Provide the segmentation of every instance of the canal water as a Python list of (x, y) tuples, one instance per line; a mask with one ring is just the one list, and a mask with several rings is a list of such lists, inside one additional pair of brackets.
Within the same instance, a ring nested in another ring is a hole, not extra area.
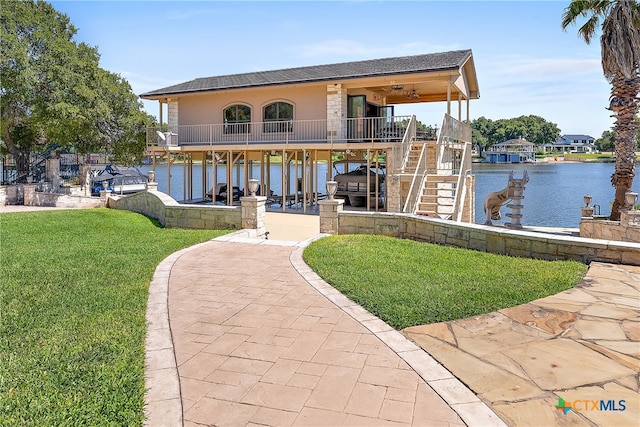
[[(524, 192), (522, 225), (527, 226), (560, 227), (578, 228), (581, 214), (580, 208), (584, 206), (584, 195), (592, 196), (592, 205), (598, 205), (601, 215), (609, 215), (614, 197), (614, 189), (609, 182), (614, 169), (614, 163), (566, 163), (562, 162), (499, 165), (482, 163), (473, 165), (473, 172), (476, 177), (476, 223), (483, 223), (486, 218), (483, 211), (484, 200), (489, 192), (502, 190), (507, 186), (509, 172), (514, 171), (514, 178), (521, 178), (525, 169), (528, 173), (529, 179)], [(504, 215), (511, 211), (504, 205), (501, 210), (502, 220), (493, 222), (500, 225), (511, 220)], [(638, 192), (640, 188), (640, 177), (635, 177), (633, 191)]]
[[(524, 191), (522, 225), (527, 226), (560, 227), (577, 228), (580, 220), (580, 209), (584, 204), (583, 196), (592, 195), (592, 205), (598, 205), (601, 215), (609, 215), (615, 191), (609, 182), (614, 169), (614, 163), (568, 163), (560, 162), (525, 164), (499, 164), (473, 163), (473, 172), (476, 177), (476, 223), (483, 223), (486, 219), (483, 210), (483, 201), (490, 192), (503, 190), (507, 185), (509, 172), (513, 171), (515, 178), (521, 178), (525, 169), (530, 179)], [(171, 196), (177, 200), (184, 200), (183, 165), (177, 164), (171, 167)], [(199, 198), (202, 191), (202, 172), (201, 165), (195, 163), (193, 167), (194, 198)], [(281, 164), (272, 165), (271, 188), (276, 194), (281, 194)], [(166, 165), (156, 165), (156, 179), (160, 191), (166, 192), (168, 179)], [(319, 193), (324, 193), (327, 163), (320, 163), (318, 173)], [(502, 221), (492, 221), (496, 224), (503, 224), (511, 220), (505, 216), (511, 211), (505, 206), (501, 207)], [(219, 168), (217, 182), (226, 182), (226, 173), (224, 168)], [(292, 167), (290, 193), (294, 193), (295, 171)], [(633, 187), (635, 192), (640, 192), (640, 178), (635, 178)], [(253, 177), (260, 178), (259, 166), (255, 165), (253, 171)], [(151, 170), (151, 166), (146, 165), (139, 168), (144, 173)], [(207, 182), (211, 182), (211, 168), (207, 167)], [(239, 176), (240, 188), (244, 187), (243, 176)], [(297, 176), (302, 177), (302, 171), (299, 167)], [(337, 172), (333, 170), (332, 177)]]

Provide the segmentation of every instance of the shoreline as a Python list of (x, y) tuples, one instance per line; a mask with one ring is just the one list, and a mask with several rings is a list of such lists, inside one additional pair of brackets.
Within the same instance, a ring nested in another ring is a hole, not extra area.
[[(472, 164), (493, 164), (498, 165), (521, 164), (533, 165), (538, 164), (567, 164), (590, 163), (615, 163), (615, 159), (586, 159), (582, 160), (578, 159), (574, 159), (566, 160), (562, 158), (547, 160), (550, 158), (544, 158), (542, 159), (538, 159), (534, 162), (529, 162), (505, 163), (492, 163), (488, 162), (478, 159), (472, 159)], [(640, 163), (638, 160), (637, 163)]]

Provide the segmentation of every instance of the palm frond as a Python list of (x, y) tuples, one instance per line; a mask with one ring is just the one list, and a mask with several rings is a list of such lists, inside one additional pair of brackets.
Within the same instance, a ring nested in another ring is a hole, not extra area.
[(572, 0), (562, 15), (561, 26), (565, 32), (569, 25), (577, 24), (583, 18), (587, 20), (580, 27), (578, 31), (579, 36), (584, 39), (587, 44), (590, 44), (591, 40), (597, 33), (600, 27), (600, 23), (601, 19), (605, 19), (611, 9), (617, 0)]

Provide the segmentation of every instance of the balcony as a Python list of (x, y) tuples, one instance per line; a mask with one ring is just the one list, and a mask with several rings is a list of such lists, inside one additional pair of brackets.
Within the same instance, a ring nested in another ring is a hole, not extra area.
[[(375, 142), (398, 143), (415, 135), (407, 135), (411, 116), (394, 116), (388, 117), (354, 118), (338, 120), (316, 120), (249, 122), (238, 123), (193, 125), (183, 125), (172, 127), (147, 127), (147, 147), (217, 146), (232, 145), (295, 144), (321, 144)], [(426, 139), (435, 139), (435, 135), (423, 134), (417, 136)]]

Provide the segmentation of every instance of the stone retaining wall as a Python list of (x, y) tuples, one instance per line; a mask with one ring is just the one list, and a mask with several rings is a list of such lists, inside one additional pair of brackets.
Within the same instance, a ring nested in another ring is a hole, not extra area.
[[(76, 196), (63, 194), (35, 192), (33, 195), (31, 206), (55, 207), (64, 208), (93, 208), (104, 207), (105, 205), (104, 201), (99, 198), (94, 197)], [(25, 206), (27, 204), (25, 199)]]
[(593, 261), (640, 265), (640, 244), (609, 240), (605, 240), (509, 229), (476, 224), (460, 223), (432, 218), (404, 214), (343, 211), (339, 213), (338, 226), (339, 234), (376, 234), (429, 242), (478, 250), (498, 254), (549, 260), (576, 260), (587, 264)]
[(19, 185), (0, 186), (0, 205), (17, 205), (66, 208), (84, 208), (105, 207), (105, 202), (99, 198), (81, 195), (83, 193), (75, 188), (65, 188), (66, 193), (37, 191), (40, 186), (37, 184), (17, 184)]
[(640, 242), (640, 211), (632, 210), (634, 211), (622, 211), (620, 221), (614, 221), (599, 219), (587, 218), (583, 218), (580, 223), (580, 236), (590, 238), (612, 240), (628, 242)]
[(209, 229), (242, 229), (242, 212), (240, 207), (180, 204), (175, 200), (166, 194), (158, 191), (150, 190), (126, 196), (109, 196), (108, 207), (118, 209), (134, 211), (156, 219), (164, 226), (170, 228)]
[(0, 204), (5, 205), (20, 205), (24, 204), (24, 185), (12, 185), (8, 186), (0, 186)]

